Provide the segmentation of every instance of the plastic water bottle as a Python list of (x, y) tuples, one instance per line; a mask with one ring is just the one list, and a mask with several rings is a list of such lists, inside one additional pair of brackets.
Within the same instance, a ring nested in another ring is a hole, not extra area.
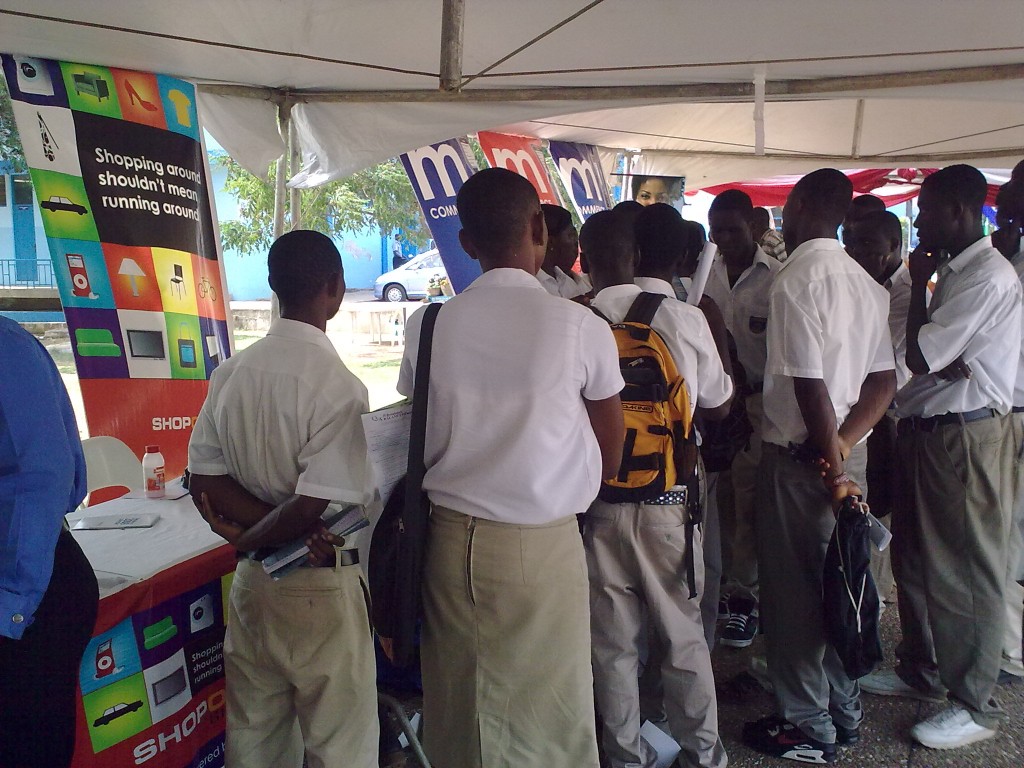
[(161, 498), (165, 496), (165, 462), (158, 445), (147, 445), (145, 454), (142, 462), (144, 474), (145, 492), (146, 498)]

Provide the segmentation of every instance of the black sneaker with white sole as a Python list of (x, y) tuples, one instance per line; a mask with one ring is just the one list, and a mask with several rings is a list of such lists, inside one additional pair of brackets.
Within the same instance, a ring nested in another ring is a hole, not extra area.
[(743, 743), (750, 748), (767, 755), (812, 764), (828, 764), (836, 761), (836, 745), (821, 742), (806, 735), (801, 729), (780, 716), (772, 715), (744, 725), (743, 732)]
[(722, 645), (735, 648), (744, 648), (750, 646), (757, 634), (759, 619), (758, 603), (750, 598), (744, 598), (733, 596), (730, 601), (731, 614), (725, 627), (720, 636), (719, 641)]

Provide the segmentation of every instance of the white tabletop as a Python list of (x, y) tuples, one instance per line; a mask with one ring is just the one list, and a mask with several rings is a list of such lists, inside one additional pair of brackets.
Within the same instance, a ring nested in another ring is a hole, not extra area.
[(179, 499), (144, 499), (123, 497), (71, 513), (66, 517), (70, 526), (85, 517), (147, 513), (158, 514), (159, 518), (152, 528), (97, 530), (73, 530), (72, 534), (83, 550), (93, 567), (100, 585), (100, 596), (105, 597), (133, 584), (152, 577), (159, 572), (226, 544), (224, 540), (212, 532), (195, 507), (190, 497), (186, 495)]

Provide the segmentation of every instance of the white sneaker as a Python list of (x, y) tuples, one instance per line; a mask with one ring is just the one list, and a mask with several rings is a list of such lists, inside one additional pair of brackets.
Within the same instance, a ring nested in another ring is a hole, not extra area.
[(879, 670), (860, 678), (859, 683), (862, 691), (876, 695), (905, 697), (927, 702), (942, 703), (947, 699), (942, 696), (921, 691), (906, 683), (892, 670)]
[(911, 737), (926, 747), (937, 749), (953, 749), (994, 737), (996, 730), (985, 727), (975, 722), (968, 711), (959, 705), (951, 704), (948, 708), (912, 727)]

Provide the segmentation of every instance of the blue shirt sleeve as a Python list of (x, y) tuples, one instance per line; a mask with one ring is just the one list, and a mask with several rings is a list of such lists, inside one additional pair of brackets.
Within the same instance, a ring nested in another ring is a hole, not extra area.
[(0, 317), (0, 635), (18, 640), (31, 623), (52, 575), (54, 551), (65, 514), (79, 505), (86, 494), (85, 464), (73, 409), (59, 373), (45, 349), (33, 336), (9, 319)]

